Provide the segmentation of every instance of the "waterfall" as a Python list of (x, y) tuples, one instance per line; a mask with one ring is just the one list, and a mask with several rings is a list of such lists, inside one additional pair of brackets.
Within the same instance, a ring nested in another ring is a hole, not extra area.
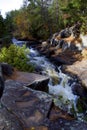
[[(39, 70), (42, 75), (46, 75), (49, 76), (50, 79), (48, 85), (49, 89), (49, 93), (53, 98), (54, 104), (63, 110), (69, 113), (72, 113), (73, 110), (73, 115), (75, 112), (75, 115), (79, 118), (77, 119), (82, 119), (83, 117), (83, 113), (78, 114), (78, 109), (76, 105), (78, 101), (79, 97), (79, 96), (73, 94), (72, 89), (72, 85), (76, 83), (76, 81), (71, 77), (66, 74), (64, 74), (61, 70), (61, 66), (56, 66), (49, 61), (45, 56), (40, 55), (38, 51), (33, 49), (34, 48), (29, 48), (30, 53), (26, 56), (30, 58), (29, 63), (31, 62), (35, 67), (40, 68), (42, 69)], [(19, 44), (19, 46), (21, 41), (16, 41), (14, 38), (15, 45)], [(86, 44), (86, 40), (84, 40), (84, 37), (83, 39), (83, 44)], [(72, 80), (73, 81), (71, 85), (70, 80)], [(85, 36), (81, 36), (83, 37)]]
[(49, 89), (49, 95), (50, 93), (53, 97), (53, 98), (55, 105), (68, 112), (70, 112), (70, 108), (71, 109), (73, 105), (75, 106), (76, 101), (78, 97), (79, 96), (74, 95), (72, 91), (71, 85), (69, 85), (69, 80), (72, 78), (62, 72), (61, 69), (61, 67), (57, 67), (58, 69), (58, 71), (56, 70), (56, 66), (51, 63), (48, 59), (43, 56), (40, 56), (40, 55), (37, 51), (32, 48), (30, 48), (30, 54), (31, 52), (30, 56), (32, 57), (30, 61), (33, 64), (37, 65), (42, 68), (42, 74), (47, 75), (50, 77), (50, 80), (48, 85)]

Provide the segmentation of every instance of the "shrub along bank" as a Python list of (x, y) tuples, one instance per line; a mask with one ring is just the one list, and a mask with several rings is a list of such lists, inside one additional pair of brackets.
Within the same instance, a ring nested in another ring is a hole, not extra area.
[(27, 71), (31, 72), (35, 69), (34, 68), (29, 62), (29, 57), (28, 59), (26, 55), (29, 53), (29, 49), (25, 49), (27, 48), (25, 46), (21, 47), (11, 44), (8, 48), (4, 47), (1, 49), (0, 56), (0, 62), (5, 62), (13, 66), (14, 67), (15, 67), (19, 70), (23, 71)]

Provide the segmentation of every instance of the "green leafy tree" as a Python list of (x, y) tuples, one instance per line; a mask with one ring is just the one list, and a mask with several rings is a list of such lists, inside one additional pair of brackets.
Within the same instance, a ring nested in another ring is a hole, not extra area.
[(51, 0), (29, 0), (29, 3), (27, 8), (28, 10), (30, 22), (30, 26), (29, 31), (32, 33), (33, 37), (41, 39), (39, 38), (43, 38), (46, 39), (48, 35), (52, 34), (51, 24), (49, 23), (51, 23), (49, 11), (49, 7), (51, 3)]
[(63, 20), (66, 20), (68, 24), (72, 24), (71, 25), (76, 22), (78, 21), (82, 21), (80, 22), (85, 23), (85, 26), (87, 26), (87, 4), (86, 0), (72, 0), (68, 2), (67, 6), (62, 8), (63, 13), (67, 15), (68, 17), (65, 19)]
[[(8, 13), (6, 18), (5, 20), (5, 24), (7, 24), (6, 29), (9, 32), (15, 36), (19, 38), (28, 38), (33, 39), (31, 38), (40, 39), (44, 39), (46, 40), (51, 35), (56, 32), (59, 31), (64, 28), (68, 26), (68, 25), (72, 26), (75, 22), (80, 21), (82, 22), (82, 27), (81, 31), (83, 31), (87, 32), (87, 14), (86, 16), (87, 8), (87, 4), (86, 0), (24, 0), (23, 2), (23, 6), (18, 10), (12, 11)], [(1, 20), (3, 24), (3, 20), (1, 18)]]

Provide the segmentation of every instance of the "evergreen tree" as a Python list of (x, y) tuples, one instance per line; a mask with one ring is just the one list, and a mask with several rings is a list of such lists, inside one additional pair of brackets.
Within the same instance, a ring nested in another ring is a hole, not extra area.
[(4, 37), (5, 29), (4, 20), (1, 14), (0, 15), (0, 38), (3, 38)]

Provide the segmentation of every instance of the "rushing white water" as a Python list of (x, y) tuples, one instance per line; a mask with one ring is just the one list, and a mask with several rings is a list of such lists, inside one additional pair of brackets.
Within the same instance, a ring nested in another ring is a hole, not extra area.
[(62, 72), (59, 66), (58, 69), (59, 72), (56, 71), (56, 67), (53, 64), (48, 61), (48, 59), (43, 56), (40, 56), (38, 52), (35, 49), (34, 51), (31, 47), (30, 52), (31, 54), (30, 55), (32, 56), (31, 61), (31, 63), (35, 64), (41, 67), (42, 69), (42, 74), (45, 74), (49, 76), (50, 78), (49, 85), (48, 83), (49, 89), (49, 95), (50, 93), (53, 97), (54, 103), (58, 106), (64, 110), (68, 111), (69, 113), (70, 111), (70, 110), (72, 107), (73, 104), (75, 107), (75, 103), (77, 99), (77, 96), (73, 94), (71, 87), (68, 82), (71, 77), (70, 77), (63, 73)]
[(73, 104), (75, 107), (75, 103), (77, 99), (77, 96), (72, 93), (72, 90), (70, 85), (69, 87), (68, 80), (71, 78), (65, 74), (61, 72), (61, 69), (58, 74), (58, 76), (62, 79), (60, 83), (61, 84), (54, 85), (56, 86), (50, 85), (50, 82), (49, 85), (49, 93), (53, 95), (55, 104), (64, 110), (68, 111), (69, 113), (70, 111), (70, 110), (72, 107)]
[[(73, 113), (78, 119), (83, 121), (84, 119), (85, 112), (84, 114), (80, 112), (81, 113), (79, 113), (77, 105), (79, 97), (79, 96), (73, 94), (72, 90), (72, 86), (75, 83), (72, 78), (65, 74), (61, 71), (61, 67), (58, 67), (52, 64), (45, 56), (41, 56), (38, 51), (33, 49), (34, 48), (29, 48), (30, 53), (26, 56), (30, 58), (29, 63), (31, 62), (31, 63), (36, 66), (38, 70), (40, 68), (42, 69), (38, 71), (44, 75), (48, 75), (50, 79), (48, 84), (49, 90), (49, 94), (51, 94), (53, 98), (55, 105), (66, 111), (70, 113)], [(26, 42), (23, 41), (18, 41), (15, 39), (13, 39), (13, 43), (16, 45), (21, 46)], [(87, 36), (82, 36), (83, 40), (82, 41), (84, 46), (86, 47), (87, 41)], [(70, 80), (73, 81), (72, 85), (70, 85)], [(27, 51), (27, 50), (28, 49), (24, 50)], [(81, 104), (80, 105), (81, 107)], [(87, 115), (87, 112), (86, 113)]]
[[(71, 87), (68, 82), (70, 78), (70, 77), (63, 73), (62, 72), (60, 68), (61, 67), (57, 67), (58, 71), (56, 70), (56, 66), (51, 63), (45, 56), (40, 56), (40, 55), (37, 50), (35, 50), (32, 48), (30, 48), (30, 52), (29, 55), (26, 56), (29, 57), (30, 61), (28, 62), (30, 62), (34, 65), (41, 68), (41, 73), (44, 75), (48, 75), (50, 79), (48, 86), (49, 88), (49, 95), (50, 93), (53, 97), (53, 98), (55, 105), (56, 105), (64, 110), (67, 110), (65, 111), (70, 112), (70, 110), (72, 107), (73, 104), (75, 107), (75, 101), (76, 103), (77, 96), (74, 95), (72, 91)], [(15, 45), (21, 46), (26, 42), (22, 41), (17, 41), (14, 37), (12, 40)]]

